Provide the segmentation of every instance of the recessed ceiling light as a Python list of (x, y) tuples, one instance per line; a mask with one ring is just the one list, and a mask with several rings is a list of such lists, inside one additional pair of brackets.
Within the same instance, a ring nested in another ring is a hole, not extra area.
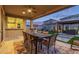
[(26, 10), (30, 13), (31, 11), (32, 13), (32, 9), (31, 9)]
[(23, 11), (22, 14), (25, 14), (27, 12)]

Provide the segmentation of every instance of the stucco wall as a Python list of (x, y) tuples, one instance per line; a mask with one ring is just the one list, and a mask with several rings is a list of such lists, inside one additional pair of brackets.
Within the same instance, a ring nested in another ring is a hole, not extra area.
[(6, 33), (5, 38), (6, 36), (5, 40), (12, 40), (23, 39), (23, 35), (22, 31), (24, 31), (20, 29), (20, 30), (15, 29), (15, 30), (6, 29), (6, 31), (5, 35)]
[(1, 10), (2, 6), (0, 4), (0, 42), (1, 40), (1, 20), (3, 20), (3, 37), (4, 41), (7, 40), (12, 40), (19, 39), (23, 39), (23, 35), (22, 31), (25, 30), (26, 30), (26, 21), (27, 20), (23, 19), (23, 28), (21, 29), (7, 29), (6, 24), (7, 26), (6, 19), (5, 12), (3, 8), (1, 12)]
[[(25, 23), (26, 25), (26, 20), (23, 20), (23, 28), (21, 29), (6, 29), (5, 32), (5, 40), (4, 38), (5, 41), (10, 40), (14, 40), (23, 39), (23, 35), (22, 31), (26, 30), (26, 26)], [(7, 26), (7, 23), (6, 24)], [(6, 26), (6, 28), (7, 28), (7, 27)]]

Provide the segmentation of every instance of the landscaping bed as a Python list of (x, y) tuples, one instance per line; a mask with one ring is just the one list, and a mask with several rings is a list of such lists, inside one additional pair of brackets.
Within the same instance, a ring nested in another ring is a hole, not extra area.
[(67, 43), (75, 45), (79, 45), (79, 37), (75, 36), (74, 37), (70, 39)]

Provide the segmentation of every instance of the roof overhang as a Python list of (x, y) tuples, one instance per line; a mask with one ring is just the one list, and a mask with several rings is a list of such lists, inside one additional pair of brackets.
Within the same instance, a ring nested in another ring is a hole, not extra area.
[(79, 24), (79, 20), (71, 20), (67, 21), (60, 21), (56, 23), (60, 24)]

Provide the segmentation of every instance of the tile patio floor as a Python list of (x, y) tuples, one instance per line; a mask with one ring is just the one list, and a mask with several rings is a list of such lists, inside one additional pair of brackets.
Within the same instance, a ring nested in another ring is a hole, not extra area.
[[(16, 54), (16, 52), (14, 48), (14, 42), (19, 42), (24, 40), (8, 40), (10, 41), (5, 41), (1, 44), (2, 46), (0, 48), (0, 54)], [(56, 44), (56, 54), (79, 54), (79, 51), (77, 51), (70, 49), (70, 45), (59, 41), (57, 41)], [(49, 52), (51, 53), (53, 49), (53, 47), (51, 47)], [(43, 47), (44, 49), (44, 46)]]

